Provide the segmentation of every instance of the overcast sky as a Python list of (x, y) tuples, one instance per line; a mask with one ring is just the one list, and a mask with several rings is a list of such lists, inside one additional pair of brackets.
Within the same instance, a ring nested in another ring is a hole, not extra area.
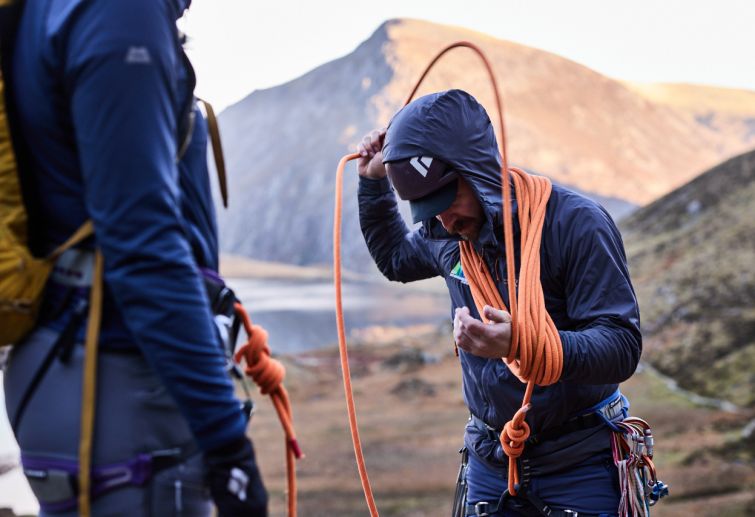
[(390, 0), (371, 2), (280, 0), (194, 0), (182, 26), (191, 38), (189, 53), (198, 74), (198, 94), (222, 108), (242, 98), (255, 89), (273, 86), (293, 79), (323, 63), (349, 53), (385, 20), (397, 17), (409, 17), (462, 26), (498, 37), (547, 50), (581, 63), (612, 77), (647, 82), (690, 82), (755, 90), (755, 0)]

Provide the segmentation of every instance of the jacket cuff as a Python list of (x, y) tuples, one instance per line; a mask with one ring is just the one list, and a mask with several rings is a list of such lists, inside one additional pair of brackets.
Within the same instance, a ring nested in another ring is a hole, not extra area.
[(368, 178), (361, 176), (359, 178), (358, 195), (373, 195), (375, 196), (390, 192), (393, 190), (389, 180), (387, 177), (376, 179)]

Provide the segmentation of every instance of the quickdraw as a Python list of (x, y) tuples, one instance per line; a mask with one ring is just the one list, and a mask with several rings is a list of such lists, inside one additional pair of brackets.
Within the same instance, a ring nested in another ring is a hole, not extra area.
[(657, 479), (656, 471), (653, 461), (653, 453), (654, 441), (651, 428), (647, 422), (640, 418), (634, 417), (629, 417), (613, 424), (612, 443), (613, 460), (618, 470), (621, 495), (619, 510), (619, 517), (649, 517), (649, 508), (669, 493), (667, 485)]

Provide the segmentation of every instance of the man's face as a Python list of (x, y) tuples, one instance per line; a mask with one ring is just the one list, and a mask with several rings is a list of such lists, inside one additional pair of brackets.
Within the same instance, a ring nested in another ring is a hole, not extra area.
[(469, 241), (476, 241), (485, 218), (483, 209), (474, 192), (470, 185), (464, 180), (459, 178), (456, 198), (450, 207), (436, 216), (446, 231), (451, 234), (460, 236), (463, 239)]

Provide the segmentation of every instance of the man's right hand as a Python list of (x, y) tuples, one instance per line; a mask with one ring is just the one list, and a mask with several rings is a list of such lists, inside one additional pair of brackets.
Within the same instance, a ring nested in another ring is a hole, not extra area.
[(209, 489), (218, 511), (219, 517), (267, 517), (267, 494), (257, 467), (251, 442), (245, 436), (244, 438), (215, 450), (205, 453)]
[(374, 130), (365, 136), (358, 146), (357, 150), (360, 155), (357, 165), (358, 169), (358, 174), (363, 177), (373, 179), (383, 179), (386, 175), (385, 165), (382, 162), (382, 149), (386, 131), (384, 128), (379, 130)]

